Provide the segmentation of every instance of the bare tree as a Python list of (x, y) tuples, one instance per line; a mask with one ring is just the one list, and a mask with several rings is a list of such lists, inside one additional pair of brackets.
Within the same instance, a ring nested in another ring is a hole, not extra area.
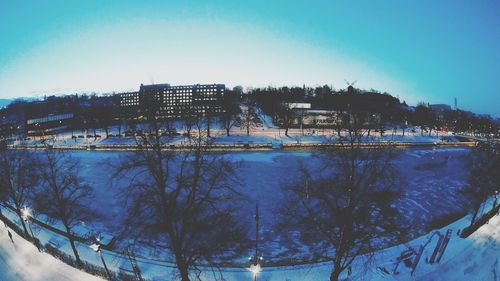
[(402, 234), (402, 229), (399, 224), (398, 219), (399, 215), (394, 206), (394, 202), (399, 198), (399, 193), (395, 186), (395, 175), (391, 164), (394, 156), (394, 151), (389, 149), (375, 148), (368, 148), (362, 145), (363, 134), (356, 114), (348, 111), (349, 120), (344, 125), (346, 132), (345, 136), (338, 137), (337, 148), (322, 151), (316, 155), (323, 167), (319, 170), (305, 167), (300, 170), (300, 179), (286, 187), (289, 195), (286, 205), (289, 211), (285, 212), (284, 223), (290, 230), (298, 234), (299, 242), (309, 248), (312, 254), (321, 259), (331, 261), (332, 265), (330, 280), (338, 280), (341, 273), (345, 270), (350, 268), (354, 260), (361, 255), (374, 251), (383, 239), (395, 239)]
[(500, 166), (500, 151), (498, 151), (498, 146), (493, 142), (484, 142), (479, 144), (471, 153), (472, 159), (472, 165), (469, 180), (469, 184), (465, 187), (463, 191), (470, 203), (471, 211), (472, 215), (470, 225), (472, 226), (476, 221), (480, 209), (483, 204), (489, 197), (495, 195), (495, 192), (498, 192), (500, 188), (500, 175), (498, 169)]
[(241, 111), (238, 122), (239, 123), (239, 127), (246, 130), (247, 137), (248, 136), (249, 136), (251, 130), (257, 128), (261, 121), (257, 113), (255, 106), (250, 104), (251, 103), (248, 103), (244, 106), (242, 106)]
[(73, 251), (78, 266), (83, 265), (75, 245), (75, 235), (73, 231), (75, 227), (82, 221), (89, 222), (95, 220), (97, 216), (96, 212), (92, 211), (89, 205), (92, 199), (92, 188), (81, 179), (78, 174), (79, 166), (79, 161), (71, 156), (66, 152), (61, 150), (45, 149), (42, 153), (40, 167), (39, 171), (42, 179), (42, 185), (37, 193), (34, 201), (37, 211), (44, 214), (53, 220), (60, 221), (63, 225)]
[(28, 231), (25, 222), (22, 217), (22, 208), (29, 204), (39, 179), (38, 175), (36, 172), (36, 162), (32, 154), (26, 150), (9, 150), (0, 148), (0, 189), (1, 199), (13, 207), (14, 207), (23, 228), (26, 237), (29, 237)]
[(342, 110), (337, 110), (336, 112), (332, 112), (331, 114), (332, 118), (336, 121), (334, 123), (334, 127), (337, 133), (337, 137), (339, 137), (339, 139), (342, 135), (342, 130), (344, 129), (345, 125), (348, 121), (349, 115), (346, 111)]
[(159, 247), (167, 257), (173, 257), (176, 263), (180, 279), (184, 281), (190, 280), (193, 271), (200, 262), (211, 266), (233, 256), (240, 251), (247, 233), (234, 217), (235, 210), (231, 201), (237, 194), (233, 188), (236, 183), (234, 175), (237, 167), (220, 154), (208, 153), (205, 149), (206, 140), (200, 137), (191, 139), (192, 148), (182, 152), (175, 152), (164, 147), (164, 140), (158, 137), (143, 137), (143, 147), (125, 158), (116, 169), (115, 177), (130, 180), (122, 187), (120, 197), (127, 210), (126, 218), (124, 224), (127, 241), (139, 239), (153, 247)]
[(229, 136), (231, 128), (238, 123), (238, 115), (241, 111), (239, 105), (239, 100), (240, 96), (233, 89), (233, 91), (226, 89), (226, 92), (223, 98), (223, 112), (220, 117), (223, 126), (226, 131), (226, 135)]
[(182, 123), (185, 131), (188, 137), (190, 136), (192, 131), (196, 126), (196, 125), (200, 123), (201, 117), (196, 111), (193, 107), (189, 107), (182, 112)]
[(295, 113), (292, 107), (290, 107), (289, 103), (283, 103), (279, 105), (278, 109), (278, 113), (281, 118), (281, 125), (284, 127), (285, 131), (285, 136), (288, 136), (288, 131), (293, 121), (296, 114)]

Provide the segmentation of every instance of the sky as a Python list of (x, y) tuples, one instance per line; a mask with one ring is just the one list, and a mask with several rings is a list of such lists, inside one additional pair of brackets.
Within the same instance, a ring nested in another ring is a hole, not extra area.
[(0, 98), (41, 97), (45, 95), (90, 92), (102, 93), (138, 90), (140, 84), (167, 83), (174, 85), (202, 83), (223, 83), (230, 87), (303, 86), (331, 85), (337, 89), (346, 88), (346, 81), (357, 81), (355, 86), (362, 89), (374, 89), (391, 94), (412, 105), (422, 102), (453, 104), (456, 96), (459, 108), (500, 118), (500, 1), (490, 0), (466, 1), (457, 0), (451, 1), (312, 1), (235, 1), (90, 1), (30, 1), (0, 0)]

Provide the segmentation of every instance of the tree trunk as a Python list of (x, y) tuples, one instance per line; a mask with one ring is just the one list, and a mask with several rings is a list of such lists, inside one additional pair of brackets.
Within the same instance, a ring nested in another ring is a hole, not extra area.
[(185, 260), (183, 259), (181, 254), (175, 253), (176, 263), (182, 281), (190, 281), (189, 276), (189, 272), (188, 267)]
[(19, 213), (18, 214), (19, 218), (23, 228), (23, 230), (25, 234), (25, 235), (27, 238), (30, 237), (30, 236), (27, 229), (25, 222)]
[(66, 231), (66, 232), (68, 236), (69, 241), (74, 254), (76, 262), (78, 267), (81, 267), (82, 265), (82, 263), (79, 255), (75, 245), (75, 242), (72, 235), (71, 231), (68, 226), (65, 225)]
[(226, 135), (229, 136), (230, 136), (230, 124), (231, 122), (229, 118), (226, 123)]
[[(21, 213), (22, 215), (20, 204), (18, 200), (14, 198), (15, 199), (13, 199), (16, 210), (16, 212), (19, 218), (21, 223), (26, 237), (29, 237), (29, 234), (24, 220), (23, 219)], [(14, 194), (12, 184), (10, 188), (12, 190), (12, 194), (13, 192)]]
[(179, 271), (181, 276), (181, 280), (184, 281), (190, 281), (188, 271), (186, 266), (179, 266)]
[(210, 125), (211, 121), (210, 117), (207, 117), (207, 137), (210, 137)]
[(470, 226), (471, 226), (475, 223), (479, 210), (481, 205), (477, 206), (475, 206), (474, 209), (474, 211), (472, 215)]
[(338, 270), (335, 266), (334, 269), (331, 273), (329, 280), (332, 281), (338, 281), (339, 279), (340, 274), (340, 270)]
[(73, 239), (71, 238), (70, 237), (70, 242), (76, 261), (77, 265), (79, 268), (82, 264), (82, 263), (77, 250)]

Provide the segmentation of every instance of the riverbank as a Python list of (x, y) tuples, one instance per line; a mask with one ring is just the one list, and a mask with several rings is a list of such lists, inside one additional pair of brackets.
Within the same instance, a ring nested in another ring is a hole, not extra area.
[[(303, 143), (299, 144), (289, 143), (278, 144), (274, 143), (238, 143), (236, 144), (212, 144), (204, 145), (205, 149), (213, 151), (261, 151), (284, 150), (296, 151), (335, 148), (344, 147), (346, 144), (332, 143)], [(10, 149), (44, 149), (48, 148), (52, 149), (71, 150), (91, 150), (114, 151), (133, 151), (145, 149), (146, 147), (139, 144), (132, 145), (126, 144), (101, 144), (83, 145), (79, 144), (75, 145), (66, 145), (62, 144), (50, 145), (41, 144), (21, 145), (11, 144), (6, 146)], [(473, 141), (451, 142), (396, 142), (385, 141), (381, 142), (368, 142), (356, 144), (356, 146), (369, 148), (378, 147), (391, 147), (400, 148), (423, 147), (473, 147), (478, 143)], [(164, 149), (184, 151), (192, 149), (192, 146), (184, 144), (167, 144), (162, 146)]]

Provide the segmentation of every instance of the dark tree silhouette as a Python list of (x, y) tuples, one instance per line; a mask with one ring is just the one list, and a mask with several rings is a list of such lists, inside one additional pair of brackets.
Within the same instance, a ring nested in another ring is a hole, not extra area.
[(165, 148), (166, 140), (157, 136), (142, 138), (142, 148), (125, 158), (116, 169), (115, 176), (129, 180), (121, 189), (120, 197), (127, 210), (124, 235), (128, 241), (140, 239), (144, 243), (148, 243), (153, 247), (160, 247), (168, 257), (175, 259), (181, 281), (191, 280), (191, 275), (199, 263), (204, 263), (210, 266), (232, 257), (240, 251), (246, 236), (246, 231), (238, 222), (234, 216), (235, 210), (231, 200), (238, 195), (233, 188), (238, 183), (235, 179), (236, 166), (221, 155), (205, 151), (206, 140), (200, 137), (191, 139), (191, 148), (180, 153)]
[(226, 89), (226, 92), (223, 98), (223, 104), (224, 112), (222, 113), (220, 118), (222, 122), (223, 126), (226, 131), (226, 135), (229, 136), (231, 128), (237, 124), (238, 120), (238, 115), (241, 111), (239, 107), (239, 103), (240, 97), (233, 89), (233, 91)]
[(404, 234), (403, 224), (397, 211), (394, 206), (395, 201), (399, 198), (399, 193), (395, 186), (395, 176), (392, 166), (392, 161), (395, 152), (389, 149), (375, 148), (367, 148), (362, 145), (363, 134), (357, 115), (351, 112), (349, 116), (350, 120), (345, 126), (346, 133), (339, 138), (336, 149), (323, 150), (315, 156), (325, 165), (320, 171), (314, 171), (307, 169), (307, 165), (300, 171), (301, 179), (287, 186), (289, 197), (286, 202), (286, 209), (284, 219), (284, 224), (291, 231), (298, 234), (300, 243), (306, 246), (315, 256), (332, 262), (332, 269), (329, 280), (338, 281), (341, 273), (350, 267), (355, 258), (361, 255), (376, 250), (383, 239), (396, 239)]
[(484, 142), (479, 144), (471, 153), (472, 159), (472, 165), (469, 180), (469, 184), (465, 187), (463, 191), (470, 203), (472, 216), (470, 225), (474, 224), (481, 207), (486, 200), (500, 190), (500, 174), (498, 168), (500, 165), (500, 152), (495, 142)]
[(90, 222), (97, 219), (97, 213), (92, 210), (89, 206), (93, 197), (92, 194), (92, 187), (84, 183), (82, 179), (78, 176), (79, 162), (77, 159), (73, 158), (65, 151), (59, 150), (46, 149), (41, 153), (40, 166), (39, 172), (42, 180), (42, 184), (35, 197), (34, 203), (37, 211), (44, 214), (53, 220), (60, 221), (63, 225), (67, 236), (71, 246), (78, 266), (82, 266), (82, 263), (75, 244), (76, 239), (73, 230), (81, 221)]
[(26, 150), (9, 150), (0, 148), (0, 194), (2, 201), (4, 201), (14, 208), (18, 216), (24, 231), (26, 237), (30, 237), (25, 223), (22, 217), (22, 208), (27, 206), (30, 203), (39, 179), (36, 169), (36, 160), (33, 156), (32, 153)]
[(250, 135), (250, 131), (258, 127), (261, 123), (261, 121), (257, 113), (257, 109), (256, 109), (255, 105), (254, 105), (250, 103), (246, 103), (242, 108), (241, 113), (239, 117), (238, 122), (240, 128), (245, 130), (248, 137)]
[(283, 103), (279, 105), (278, 110), (278, 116), (280, 116), (281, 122), (280, 126), (284, 127), (285, 131), (285, 135), (288, 136), (288, 131), (291, 125), (292, 125), (293, 119), (296, 115), (293, 110), (294, 109), (289, 106), (289, 103)]

